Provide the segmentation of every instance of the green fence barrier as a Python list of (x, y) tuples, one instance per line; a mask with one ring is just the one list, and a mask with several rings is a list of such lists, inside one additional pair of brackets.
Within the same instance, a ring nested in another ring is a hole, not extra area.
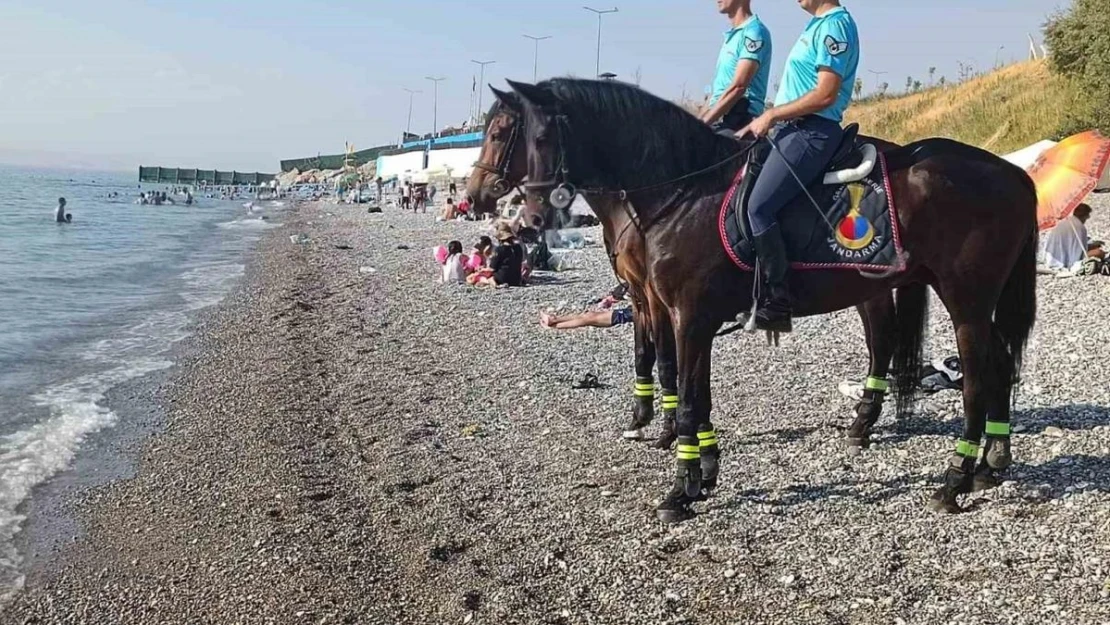
[(144, 166), (139, 168), (139, 179), (141, 183), (197, 185), (205, 184), (214, 185), (249, 185), (256, 186), (268, 184), (275, 179), (275, 174), (253, 173), (228, 171), (151, 167)]

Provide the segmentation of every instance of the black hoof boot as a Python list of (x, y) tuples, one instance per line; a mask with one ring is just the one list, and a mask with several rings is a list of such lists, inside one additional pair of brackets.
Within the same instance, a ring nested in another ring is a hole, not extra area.
[(1002, 481), (995, 469), (991, 468), (987, 463), (983, 462), (977, 468), (974, 476), (972, 488), (973, 492), (980, 492), (996, 488), (1001, 485)]
[(984, 459), (985, 463), (991, 468), (1000, 471), (1007, 469), (1012, 465), (1013, 461), (1010, 437), (995, 438), (987, 437)]
[(855, 418), (848, 432), (846, 440), (846, 445), (849, 449), (864, 450), (869, 448), (871, 443), (870, 437), (874, 426), (881, 415), (883, 403), (883, 395), (870, 390), (866, 390), (863, 397), (854, 409)]
[(930, 500), (930, 507), (935, 511), (944, 513), (955, 514), (965, 511), (958, 503), (958, 496), (972, 492), (974, 483), (975, 458), (955, 456), (952, 460), (944, 476), (944, 484), (933, 495)]
[(690, 497), (685, 494), (685, 490), (676, 487), (656, 509), (656, 515), (659, 520), (667, 524), (678, 524), (692, 519), (697, 515), (690, 506), (699, 500), (695, 497)]
[[(662, 429), (659, 436), (652, 447), (659, 449), (666, 450), (670, 450), (677, 440), (676, 425), (676, 410), (672, 409), (664, 408), (663, 416)], [(664, 400), (666, 406), (666, 398)]]
[(634, 440), (638, 441), (647, 439), (646, 434), (644, 430), (652, 421), (654, 417), (654, 397), (644, 396), (636, 396), (634, 401), (631, 422), (622, 433), (622, 437), (627, 440)]
[(674, 524), (686, 521), (696, 516), (690, 505), (697, 501), (702, 491), (702, 475), (698, 439), (694, 437), (679, 437), (676, 453), (676, 472), (675, 485), (656, 510), (657, 518), (665, 523)]
[(702, 479), (702, 487), (699, 496), (699, 500), (705, 500), (711, 497), (717, 489), (720, 459), (720, 450), (716, 433), (711, 425), (698, 433)]

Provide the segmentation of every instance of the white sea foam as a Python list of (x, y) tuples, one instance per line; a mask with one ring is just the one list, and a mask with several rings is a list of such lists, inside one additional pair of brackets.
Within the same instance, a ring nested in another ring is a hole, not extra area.
[(91, 367), (101, 369), (52, 386), (30, 397), (31, 401), (46, 413), (45, 417), (14, 433), (0, 438), (0, 602), (23, 587), (24, 578), (20, 569), (22, 559), (15, 546), (15, 540), (26, 518), (20, 509), (34, 488), (68, 467), (85, 440), (94, 433), (117, 424), (119, 416), (106, 406), (106, 394), (109, 389), (129, 380), (169, 367), (173, 363), (164, 356), (174, 344), (189, 336), (190, 312), (218, 303), (246, 269), (243, 263), (209, 262), (194, 265), (180, 276), (183, 286), (179, 293), (184, 301), (175, 308), (149, 311), (142, 320), (116, 332), (113, 336), (84, 346), (77, 362), (83, 362), (86, 370)]
[(217, 224), (220, 228), (232, 230), (255, 230), (262, 231), (280, 227), (282, 224), (265, 219), (258, 218), (237, 220)]
[(81, 444), (88, 436), (116, 423), (118, 416), (104, 405), (106, 391), (119, 383), (171, 366), (171, 361), (155, 358), (142, 358), (108, 370), (84, 376), (34, 395), (33, 402), (49, 411), (49, 417), (27, 428), (0, 439), (0, 582), (0, 599), (22, 588), (24, 578), (19, 569), (22, 560), (15, 547), (14, 540), (20, 531), (25, 518), (18, 509), (35, 487), (69, 466)]

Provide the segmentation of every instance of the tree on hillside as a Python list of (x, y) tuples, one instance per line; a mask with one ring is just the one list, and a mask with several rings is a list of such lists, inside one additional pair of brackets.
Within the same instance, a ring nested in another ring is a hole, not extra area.
[(966, 81), (974, 75), (974, 70), (973, 65), (969, 63), (965, 63), (961, 61), (958, 63), (959, 67), (959, 82), (961, 83)]
[(934, 79), (937, 68), (935, 67), (931, 67), (928, 69), (929, 79), (929, 86), (932, 87), (934, 83)]
[(939, 80), (938, 85), (943, 89), (946, 85), (946, 77), (942, 76)]
[(1071, 113), (1065, 130), (1069, 132), (1094, 127), (1106, 132), (1110, 132), (1110, 54), (1110, 13), (1106, 7), (1106, 0), (1075, 0), (1070, 10), (1055, 15), (1046, 26), (1045, 33), (1046, 43), (1050, 51), (1049, 59), (1050, 67), (1058, 73), (1075, 79), (1080, 88), (1080, 92), (1086, 105)]
[(878, 87), (878, 92), (880, 97), (885, 96), (889, 88), (889, 82), (882, 82)]
[(917, 80), (916, 79), (913, 83), (913, 91), (916, 92), (920, 91), (922, 87), (922, 85), (921, 81)]
[(864, 85), (863, 80), (857, 77), (854, 87), (855, 97), (857, 100), (861, 97)]
[(913, 85), (913, 78), (909, 76), (908, 75), (906, 82), (906, 91), (908, 94), (911, 90)]

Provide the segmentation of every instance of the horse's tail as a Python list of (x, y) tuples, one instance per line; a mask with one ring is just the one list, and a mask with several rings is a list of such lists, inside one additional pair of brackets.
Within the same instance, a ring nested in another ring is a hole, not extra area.
[(995, 312), (994, 328), (1004, 348), (1005, 363), (1001, 372), (1004, 377), (999, 382), (1009, 385), (1017, 382), (1020, 373), (1025, 348), (1035, 322), (1036, 310), (1036, 258), (1038, 239), (1035, 230), (1028, 237), (1009, 276), (1003, 286)]
[(922, 283), (903, 286), (896, 290), (896, 327), (897, 337), (893, 359), (893, 370), (896, 399), (896, 411), (899, 419), (911, 414), (920, 387), (924, 337), (928, 314), (928, 286)]

